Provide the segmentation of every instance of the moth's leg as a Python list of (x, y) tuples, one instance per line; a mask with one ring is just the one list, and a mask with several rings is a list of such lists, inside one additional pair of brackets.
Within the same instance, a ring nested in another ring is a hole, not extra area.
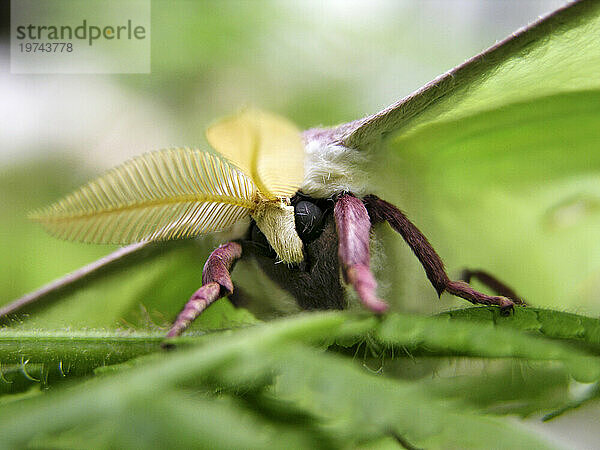
[(202, 281), (204, 285), (195, 292), (179, 314), (168, 333), (167, 338), (178, 336), (209, 306), (215, 301), (222, 297), (229, 295), (233, 292), (233, 284), (230, 275), (230, 271), (235, 262), (242, 257), (242, 248), (240, 244), (236, 242), (230, 242), (222, 245), (212, 252), (207, 260), (203, 269)]
[(445, 291), (451, 294), (465, 299), (474, 304), (496, 305), (506, 312), (510, 311), (516, 302), (504, 296), (490, 296), (477, 291), (464, 281), (453, 281), (449, 279), (441, 259), (426, 238), (410, 220), (395, 206), (373, 195), (369, 195), (363, 199), (373, 223), (387, 221), (403, 238), (424, 267), (426, 274), (439, 296)]
[(361, 200), (350, 194), (345, 194), (336, 201), (334, 209), (334, 214), (339, 242), (338, 255), (345, 282), (351, 284), (366, 307), (375, 312), (383, 312), (388, 308), (387, 304), (376, 296), (376, 290), (377, 284), (369, 268), (370, 260), (369, 248), (371, 223), (368, 212)]
[(482, 270), (474, 270), (466, 269), (461, 272), (460, 279), (468, 283), (473, 279), (479, 280), (483, 284), (491, 289), (498, 295), (510, 298), (517, 304), (524, 305), (527, 303), (509, 286), (494, 276), (487, 272)]

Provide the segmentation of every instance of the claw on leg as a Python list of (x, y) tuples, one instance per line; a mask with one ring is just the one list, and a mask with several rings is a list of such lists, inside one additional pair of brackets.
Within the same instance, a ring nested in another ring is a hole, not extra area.
[(512, 310), (515, 303), (519, 304), (523, 302), (518, 298), (509, 298), (505, 296), (489, 296), (474, 289), (464, 281), (453, 281), (448, 277), (441, 259), (427, 239), (421, 232), (398, 208), (374, 195), (367, 195), (363, 200), (373, 223), (387, 221), (404, 239), (421, 263), (428, 278), (440, 296), (445, 291), (451, 294), (465, 299), (474, 304), (495, 305), (500, 307), (502, 311), (506, 313)]
[(203, 286), (195, 292), (179, 314), (168, 333), (166, 338), (171, 338), (179, 335), (209, 306), (215, 301), (222, 297), (229, 295), (233, 292), (233, 285), (230, 275), (230, 271), (235, 263), (242, 256), (242, 249), (241, 245), (235, 242), (231, 242), (222, 245), (212, 252), (207, 260), (203, 269)]
[(372, 311), (381, 313), (388, 309), (388, 304), (376, 296), (376, 290), (377, 284), (369, 268), (370, 260), (369, 246), (371, 222), (367, 211), (361, 200), (350, 194), (345, 194), (335, 203), (334, 214), (339, 242), (338, 255), (345, 281), (353, 286), (363, 304)]

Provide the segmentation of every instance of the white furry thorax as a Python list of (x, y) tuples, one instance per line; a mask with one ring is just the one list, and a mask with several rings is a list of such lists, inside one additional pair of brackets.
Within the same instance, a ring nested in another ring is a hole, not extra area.
[(363, 152), (347, 148), (340, 144), (323, 141), (316, 139), (307, 141), (305, 145), (305, 173), (301, 191), (305, 194), (315, 198), (327, 198), (342, 192), (351, 192), (359, 196), (365, 194), (368, 182), (365, 167), (368, 159)]

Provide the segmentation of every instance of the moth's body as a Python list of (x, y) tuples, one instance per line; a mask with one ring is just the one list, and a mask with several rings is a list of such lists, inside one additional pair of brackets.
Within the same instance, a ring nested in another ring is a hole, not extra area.
[(303, 133), (305, 153), (305, 175), (300, 190), (304, 194), (317, 199), (333, 198), (344, 192), (351, 192), (356, 195), (361, 196), (369, 193), (367, 172), (365, 168), (368, 162), (368, 155), (357, 150), (348, 148), (336, 141), (336, 136), (328, 129), (312, 129)]

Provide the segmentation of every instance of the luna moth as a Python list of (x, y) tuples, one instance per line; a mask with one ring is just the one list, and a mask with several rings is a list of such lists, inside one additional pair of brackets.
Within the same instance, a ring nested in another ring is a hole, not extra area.
[[(543, 36), (558, 28), (576, 31), (589, 9), (599, 7), (592, 2), (575, 2), (551, 14), (437, 78), (414, 93), (375, 114), (331, 128), (312, 129), (302, 133), (284, 119), (256, 110), (248, 110), (219, 122), (208, 130), (208, 140), (220, 155), (193, 149), (172, 149), (148, 154), (124, 164), (39, 213), (35, 216), (56, 236), (92, 242), (115, 242), (132, 244), (81, 270), (18, 300), (0, 311), (0, 315), (5, 315), (52, 292), (141, 250), (157, 240), (188, 237), (230, 228), (244, 217), (251, 217), (250, 222), (210, 255), (204, 269), (202, 287), (192, 296), (170, 330), (169, 337), (179, 334), (211, 303), (233, 292), (229, 271), (238, 259), (248, 256), (257, 259), (265, 272), (290, 292), (304, 308), (340, 308), (346, 306), (342, 281), (352, 285), (365, 306), (375, 312), (383, 312), (387, 305), (376, 295), (376, 282), (369, 269), (369, 234), (371, 227), (385, 221), (401, 234), (424, 266), (426, 274), (439, 294), (446, 291), (475, 303), (492, 304), (508, 310), (522, 301), (514, 292), (492, 279), (500, 295), (492, 296), (478, 292), (464, 282), (450, 280), (439, 257), (427, 240), (399, 209), (370, 193), (360, 177), (360, 165), (387, 136), (415, 127), (426, 116), (447, 114), (448, 101), (467, 101), (481, 94), (480, 74), (487, 74), (487, 81), (506, 68), (504, 62), (527, 52), (532, 42), (539, 42), (534, 50), (544, 50)], [(538, 95), (544, 95), (544, 85), (540, 83)], [(475, 276), (485, 279), (485, 273), (475, 272)]]

